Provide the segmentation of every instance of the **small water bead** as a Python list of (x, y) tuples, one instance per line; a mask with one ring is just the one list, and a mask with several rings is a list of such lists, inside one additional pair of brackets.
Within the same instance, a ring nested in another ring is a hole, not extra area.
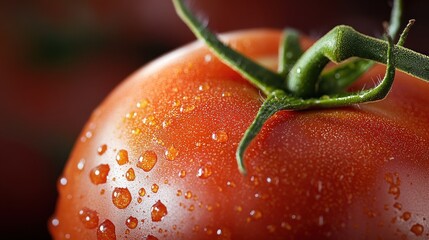
[(204, 83), (200, 85), (199, 84), (198, 90), (201, 91), (205, 91), (210, 89), (210, 85), (208, 83)]
[(140, 134), (141, 133), (141, 129), (139, 128), (135, 128), (131, 130), (131, 134), (136, 135)]
[(53, 217), (50, 222), (51, 226), (55, 227), (59, 226), (60, 222), (58, 219), (59, 218)]
[(97, 240), (114, 240), (116, 239), (115, 226), (111, 221), (107, 219), (107, 220), (100, 224), (97, 230)]
[(188, 199), (192, 198), (192, 192), (191, 191), (187, 191), (185, 194), (185, 198)]
[(128, 188), (122, 188), (116, 187), (112, 193), (112, 201), (115, 206), (120, 209), (124, 209), (125, 208), (129, 205), (132, 199), (132, 197), (130, 191), (129, 192)]
[(119, 150), (116, 156), (116, 160), (119, 165), (123, 165), (129, 162), (128, 153), (129, 152), (123, 149), (122, 149), (120, 150)]
[(108, 164), (100, 164), (92, 169), (90, 172), (90, 179), (92, 183), (97, 185), (106, 183), (108, 174), (109, 174), (110, 168)]
[(127, 227), (131, 229), (135, 229), (137, 227), (138, 223), (138, 219), (132, 216), (128, 217), (130, 218), (127, 218), (125, 223)]
[(61, 177), (59, 181), (59, 184), (62, 186), (66, 186), (68, 182), (67, 178), (63, 177)]
[(411, 213), (409, 212), (404, 212), (401, 217), (404, 221), (408, 221), (411, 217)]
[(179, 110), (180, 112), (185, 113), (191, 112), (195, 109), (195, 105), (182, 105)]
[(411, 227), (410, 231), (414, 233), (417, 236), (423, 235), (422, 234), (424, 230), (424, 229), (423, 225), (419, 224), (415, 224)]
[(144, 197), (146, 195), (146, 191), (145, 188), (140, 188), (138, 194), (140, 195), (138, 196)]
[(262, 218), (262, 212), (258, 210), (251, 210), (250, 213), (250, 217), (254, 220), (258, 220)]
[(143, 124), (150, 126), (154, 126), (158, 125), (158, 122), (154, 115), (150, 115), (142, 119)]
[(178, 176), (181, 178), (187, 177), (186, 176), (186, 171), (184, 170), (182, 170), (180, 171)]
[(165, 152), (166, 153), (164, 153), (167, 160), (173, 161), (177, 156), (179, 152), (178, 151), (174, 146), (170, 146)]
[(146, 172), (147, 172), (151, 171), (156, 164), (157, 162), (157, 157), (156, 152), (148, 150), (150, 151), (145, 151), (139, 158), (137, 163), (136, 166), (142, 169)]
[(158, 200), (151, 208), (151, 218), (153, 222), (158, 222), (160, 221), (168, 214), (166, 206), (160, 201)]
[(143, 109), (147, 107), (150, 103), (150, 101), (146, 98), (145, 98), (140, 101), (136, 103), (136, 107), (139, 108)]
[(212, 55), (208, 54), (207, 53), (204, 57), (204, 61), (207, 62), (211, 62), (212, 60)]
[(228, 136), (226, 132), (221, 130), (218, 131), (214, 132), (213, 132), (211, 137), (212, 137), (213, 140), (220, 143), (224, 143), (228, 141)]
[(98, 155), (100, 155), (100, 156), (104, 154), (107, 150), (107, 146), (108, 145), (104, 144), (100, 146), (99, 146), (97, 150)]
[(81, 159), (80, 159), (77, 165), (77, 169), (79, 170), (83, 170), (83, 169), (85, 165), (85, 159), (83, 158)]
[(98, 214), (97, 212), (88, 208), (83, 208), (78, 212), (79, 218), (85, 227), (85, 228), (92, 229), (93, 229), (97, 227), (99, 223), (99, 219)]
[(159, 186), (157, 184), (153, 184), (151, 187), (151, 190), (153, 193), (157, 193), (159, 189)]
[(397, 202), (395, 204), (394, 202), (394, 206), (393, 204), (394, 208), (395, 208), (399, 210), (402, 210), (402, 204), (401, 204)]
[(199, 168), (197, 173), (197, 177), (202, 179), (206, 179), (212, 175), (212, 171), (210, 167), (203, 166)]
[(134, 181), (136, 176), (133, 168), (129, 168), (126, 173), (126, 179), (129, 181)]
[(182, 195), (182, 191), (181, 190), (177, 190), (176, 196), (181, 196)]

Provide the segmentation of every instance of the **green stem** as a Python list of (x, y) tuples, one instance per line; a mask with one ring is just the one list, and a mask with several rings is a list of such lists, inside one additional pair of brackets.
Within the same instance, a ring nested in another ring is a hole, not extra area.
[[(387, 63), (387, 54), (388, 42), (364, 35), (347, 26), (342, 25), (336, 27), (318, 41), (302, 55), (290, 72), (286, 84), (286, 88), (296, 96), (304, 98), (314, 97), (316, 95), (319, 77), (320, 74), (328, 62), (331, 61), (338, 63), (343, 61), (351, 57), (357, 57), (376, 61), (382, 63)], [(425, 80), (429, 80), (429, 57), (398, 45), (394, 50), (393, 57), (397, 68), (411, 75)]]

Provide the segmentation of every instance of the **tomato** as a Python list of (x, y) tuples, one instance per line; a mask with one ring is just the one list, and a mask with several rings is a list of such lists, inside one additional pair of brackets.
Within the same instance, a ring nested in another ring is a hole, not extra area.
[[(235, 151), (242, 135), (253, 119), (261, 103), (261, 94), (244, 79), (212, 55), (202, 43), (198, 42), (179, 49), (143, 67), (118, 86), (94, 112), (81, 133), (58, 185), (60, 195), (56, 210), (49, 223), (50, 232), (55, 239), (120, 239), (124, 238), (171, 239), (299, 239), (311, 238), (362, 239), (428, 238), (429, 234), (429, 208), (427, 204), (429, 196), (429, 104), (429, 84), (398, 72), (392, 90), (386, 99), (378, 102), (327, 110), (313, 110), (296, 112), (282, 111), (271, 117), (246, 151), (247, 176), (243, 176), (237, 169)], [(275, 30), (254, 30), (229, 34), (223, 38), (229, 45), (253, 59), (274, 68), (276, 63), (280, 32)], [(354, 87), (358, 89), (383, 75), (385, 67), (377, 66), (363, 76)], [(312, 43), (303, 37), (302, 42), (306, 49)]]

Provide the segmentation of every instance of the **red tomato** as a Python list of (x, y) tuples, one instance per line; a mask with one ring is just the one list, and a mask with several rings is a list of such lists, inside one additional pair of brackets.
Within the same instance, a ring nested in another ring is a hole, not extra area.
[[(398, 72), (392, 91), (384, 101), (328, 110), (316, 110), (296, 112), (286, 111), (279, 112), (270, 119), (247, 150), (245, 157), (248, 175), (244, 176), (239, 173), (235, 158), (237, 145), (261, 104), (261, 94), (244, 79), (217, 59), (199, 42), (184, 47), (149, 64), (134, 74), (122, 84), (95, 110), (77, 142), (58, 186), (60, 195), (56, 210), (49, 223), (53, 238), (98, 239), (146, 238), (152, 239), (319, 239), (331, 237), (337, 239), (368, 239), (427, 238), (429, 234), (429, 109), (429, 84)], [(266, 65), (275, 67), (279, 42), (280, 32), (275, 30), (255, 30), (231, 34), (224, 38), (233, 48)], [(358, 88), (384, 75), (384, 67), (378, 66), (363, 76)], [(303, 46), (308, 47), (311, 43), (303, 38)]]

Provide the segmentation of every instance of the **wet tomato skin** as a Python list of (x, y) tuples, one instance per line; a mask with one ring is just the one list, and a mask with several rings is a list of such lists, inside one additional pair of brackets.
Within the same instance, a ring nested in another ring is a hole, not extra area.
[[(62, 176), (67, 182), (58, 186), (60, 195), (56, 210), (48, 224), (53, 238), (102, 239), (127, 238), (170, 239), (331, 239), (394, 238), (423, 239), (429, 236), (429, 208), (426, 203), (429, 198), (429, 90), (428, 84), (398, 72), (392, 91), (384, 101), (336, 109), (295, 112), (279, 112), (270, 119), (248, 149), (245, 158), (249, 175), (243, 176), (238, 172), (235, 157), (237, 145), (261, 104), (261, 94), (243, 78), (222, 63), (199, 42), (186, 46), (151, 63), (132, 75), (112, 92), (93, 113), (77, 142)], [(223, 36), (231, 46), (250, 57), (274, 68), (279, 42), (280, 32), (275, 30), (252, 30)], [(384, 67), (378, 66), (365, 75), (355, 88), (359, 89), (368, 82), (372, 82), (383, 75)], [(82, 220), (82, 209), (89, 212), (92, 219)], [(307, 47), (312, 43), (303, 38), (303, 45)], [(131, 168), (134, 176), (129, 177)]]

